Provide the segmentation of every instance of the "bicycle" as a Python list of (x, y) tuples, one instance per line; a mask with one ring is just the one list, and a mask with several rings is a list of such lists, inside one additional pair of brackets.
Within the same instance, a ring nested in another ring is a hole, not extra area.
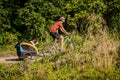
[[(50, 41), (50, 43), (45, 44), (43, 47), (42, 52), (43, 56), (49, 55), (53, 53), (57, 53), (61, 51), (60, 47), (59, 46), (59, 42), (58, 44), (59, 40), (58, 39), (54, 41)], [(65, 49), (73, 49), (73, 42), (72, 44), (71, 40), (69, 36), (65, 36), (64, 39), (63, 46), (67, 48)]]

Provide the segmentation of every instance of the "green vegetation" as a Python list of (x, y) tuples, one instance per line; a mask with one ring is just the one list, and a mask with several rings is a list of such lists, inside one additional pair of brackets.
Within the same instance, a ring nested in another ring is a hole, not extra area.
[(17, 0), (19, 1), (13, 0), (0, 0), (0, 56), (6, 56), (6, 55), (11, 53), (13, 55), (15, 54), (15, 50), (14, 45), (19, 41), (26, 41), (31, 40), (36, 38), (39, 39), (40, 44), (39, 42), (38, 48), (42, 49), (43, 44), (47, 41), (50, 41), (51, 38), (49, 34), (49, 29), (52, 24), (57, 20), (59, 16), (63, 16), (66, 17), (66, 22), (64, 25), (67, 30), (73, 34), (69, 35), (74, 43), (74, 50), (67, 50), (67, 51), (44, 58), (41, 60), (37, 60), (34, 62), (30, 62), (24, 61), (19, 63), (13, 64), (8, 64), (4, 63), (0, 64), (0, 80), (17, 80), (15, 79), (22, 80), (59, 80), (57, 79), (64, 80), (119, 80), (120, 78), (120, 44), (119, 46), (120, 40), (120, 5), (120, 0), (64, 0), (52, 0), (54, 1), (48, 0)]
[[(21, 63), (17, 64), (19, 63), (12, 65), (14, 64), (7, 64), (7, 67), (6, 64), (0, 64), (0, 79), (3, 80), (17, 80), (15, 79), (22, 80), (32, 80), (30, 79), (39, 80), (55, 80), (59, 79), (62, 80), (60, 79), (64, 80), (62, 79), (69, 80), (84, 80), (82, 79), (87, 80), (95, 80), (93, 79), (98, 80), (107, 80), (105, 79), (114, 80), (112, 79), (119, 80), (120, 78), (120, 74), (119, 70), (111, 69), (113, 70), (109, 69), (104, 70), (100, 71), (101, 70), (97, 69), (87, 66), (81, 66), (75, 62), (77, 61), (75, 59), (74, 61), (72, 60), (64, 62), (62, 62), (59, 64), (57, 64), (57, 62), (48, 61), (48, 59), (44, 59), (44, 62), (25, 63)], [(58, 61), (57, 59), (56, 61)]]

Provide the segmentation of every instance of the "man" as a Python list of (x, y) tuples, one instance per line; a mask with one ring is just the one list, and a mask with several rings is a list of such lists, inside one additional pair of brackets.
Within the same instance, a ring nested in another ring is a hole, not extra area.
[(63, 26), (64, 21), (65, 23), (65, 18), (64, 17), (60, 17), (58, 21), (54, 23), (50, 29), (50, 34), (55, 40), (55, 38), (60, 39), (61, 46), (61, 50), (65, 49), (63, 47), (63, 45), (64, 37), (58, 33), (59, 28), (64, 34), (65, 34), (69, 35), (70, 33), (65, 30)]

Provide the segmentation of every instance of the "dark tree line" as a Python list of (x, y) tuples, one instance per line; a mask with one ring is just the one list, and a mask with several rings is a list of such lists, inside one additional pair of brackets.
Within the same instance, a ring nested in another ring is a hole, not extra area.
[(120, 1), (118, 0), (76, 0), (0, 0), (0, 44), (5, 44), (14, 42), (16, 39), (16, 41), (24, 39), (32, 39), (37, 37), (42, 40), (43, 39), (45, 38), (45, 31), (49, 31), (50, 26), (60, 17), (58, 16), (62, 16), (66, 17), (66, 22), (65, 26), (69, 26), (67, 29), (71, 31), (73, 31), (75, 30), (74, 26), (77, 25), (77, 30), (78, 30), (80, 34), (85, 34), (87, 29), (86, 25), (90, 22), (86, 19), (92, 14), (96, 14), (93, 16), (101, 16), (105, 21), (105, 23), (108, 27), (111, 32), (114, 30), (116, 31), (116, 34), (120, 34), (119, 32), (120, 28), (119, 25), (120, 27)]

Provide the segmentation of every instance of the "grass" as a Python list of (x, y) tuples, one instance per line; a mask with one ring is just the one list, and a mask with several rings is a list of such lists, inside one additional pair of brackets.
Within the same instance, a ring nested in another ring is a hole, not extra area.
[[(84, 68), (82, 65), (82, 67), (79, 65), (75, 63), (77, 62), (72, 60), (64, 62), (60, 64), (56, 64), (55, 62), (50, 61), (46, 59), (43, 60), (46, 62), (37, 61), (32, 63), (24, 62), (13, 64), (0, 64), (0, 79), (3, 80), (17, 80), (15, 79), (22, 80), (47, 80), (45, 79), (50, 80), (55, 80), (59, 79), (62, 80), (60, 79), (69, 80), (89, 80), (87, 79), (92, 80), (104, 80), (108, 79), (111, 80), (115, 79), (116, 80), (120, 79), (120, 74), (119, 70), (111, 69), (106, 69), (102, 71), (98, 69), (91, 67), (90, 66), (86, 64), (86, 66), (84, 63)], [(56, 61), (58, 61), (57, 59)], [(46, 60), (48, 61), (45, 61)]]
[(16, 45), (14, 44), (10, 44), (6, 45), (0, 45), (0, 57), (7, 57), (12, 56), (16, 56), (16, 50), (14, 46)]
[[(75, 43), (74, 50), (68, 50), (64, 52), (50, 56), (34, 62), (30, 62), (24, 61), (19, 63), (11, 64), (5, 64), (7, 63), (0, 64), (0, 79), (3, 80), (17, 80), (15, 79), (22, 80), (59, 80), (57, 79), (64, 80), (89, 80), (107, 80), (105, 79), (111, 80), (115, 79), (116, 80), (120, 79), (120, 68), (118, 68), (117, 69), (116, 64), (119, 64), (119, 55), (118, 57), (119, 49), (118, 44), (114, 43), (114, 41), (103, 32), (103, 34), (101, 39), (97, 37), (92, 37), (94, 39), (88, 38), (86, 39), (81, 37), (78, 35), (74, 36), (74, 35), (71, 36), (77, 37), (73, 39)], [(86, 40), (83, 40), (84, 39)]]

